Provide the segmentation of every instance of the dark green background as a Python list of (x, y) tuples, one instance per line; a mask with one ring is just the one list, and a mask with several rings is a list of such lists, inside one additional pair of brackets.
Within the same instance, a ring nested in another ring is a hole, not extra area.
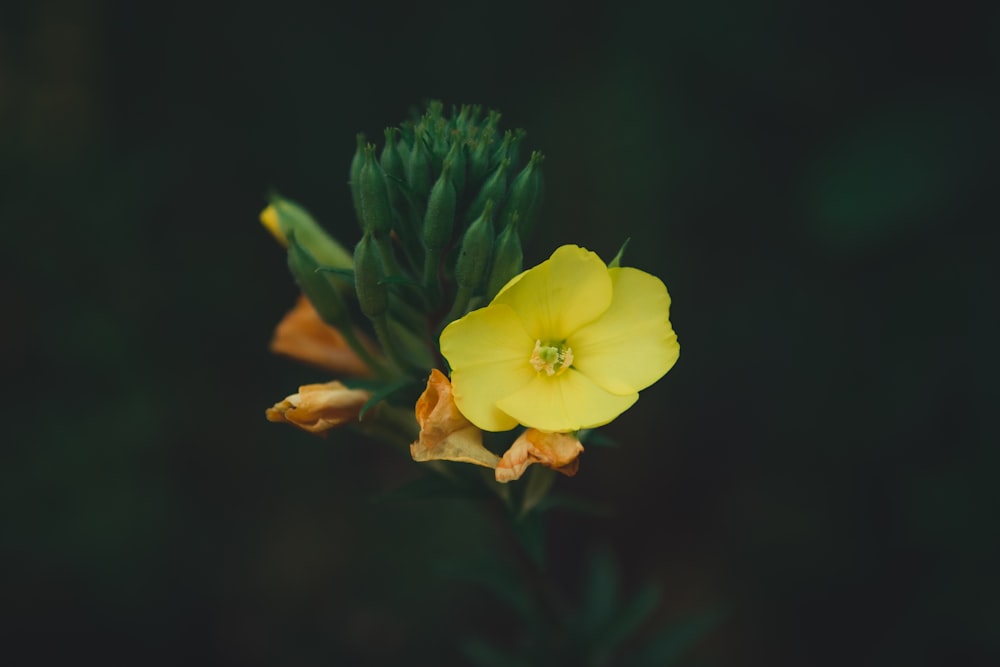
[(440, 576), (435, 565), (456, 554), (491, 555), (494, 537), (470, 508), (445, 502), (377, 503), (372, 499), (417, 474), (416, 465), (379, 446), (347, 435), (324, 441), (263, 421), (263, 409), (302, 383), (327, 380), (323, 374), (268, 355), (268, 336), (296, 295), (281, 252), (256, 221), (269, 186), (304, 203), (346, 244), (358, 239), (345, 180), (357, 130), (375, 137), (428, 97), (501, 109), (505, 127), (527, 128), (526, 146), (546, 153), (546, 225), (526, 254), (533, 264), (562, 242), (583, 244), (608, 258), (631, 235), (628, 261), (665, 279), (683, 352), (677, 366), (606, 432), (622, 446), (587, 451), (577, 478), (559, 480), (557, 489), (615, 507), (606, 519), (552, 514), (549, 569), (571, 593), (594, 549), (610, 545), (623, 567), (626, 591), (657, 580), (665, 594), (653, 626), (706, 609), (729, 608), (729, 617), (691, 656), (708, 664), (814, 665), (984, 664), (1000, 650), (995, 436), (997, 308), (996, 279), (1000, 14), (993, 3), (819, 2), (615, 3), (592, 11), (535, 2), (370, 4), (232, 2), (191, 5), (39, 0), (0, 9), (0, 181), (3, 416), (1, 478), (4, 648), (45, 663), (91, 655), (126, 664), (458, 664), (459, 639), (516, 637), (511, 613), (482, 589)]

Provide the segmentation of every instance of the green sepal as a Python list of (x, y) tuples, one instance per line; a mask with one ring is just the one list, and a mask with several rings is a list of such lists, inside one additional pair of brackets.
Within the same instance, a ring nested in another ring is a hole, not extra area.
[(270, 196), (269, 203), (273, 206), (277, 216), (279, 229), (285, 238), (289, 239), (294, 236), (298, 244), (308, 252), (318, 265), (350, 269), (353, 265), (352, 255), (319, 225), (307, 210), (295, 202), (275, 193)]
[(623, 243), (615, 256), (612, 260), (608, 265), (608, 268), (616, 268), (620, 267), (622, 259), (631, 239), (628, 236)]
[(339, 329), (349, 326), (349, 313), (342, 296), (343, 282), (335, 276), (320, 270), (322, 268), (314, 257), (300, 245), (295, 234), (286, 235), (288, 252), (288, 266), (297, 283), (324, 322)]

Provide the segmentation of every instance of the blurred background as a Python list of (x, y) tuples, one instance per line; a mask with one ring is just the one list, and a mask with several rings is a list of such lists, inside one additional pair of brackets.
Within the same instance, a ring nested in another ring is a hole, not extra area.
[(342, 432), (325, 441), (263, 420), (264, 408), (324, 374), (272, 356), (266, 350), (272, 329), (297, 296), (281, 250), (256, 221), (270, 186), (301, 202), (347, 245), (359, 239), (345, 179), (358, 130), (375, 139), (429, 98), (501, 109), (504, 127), (528, 129), (525, 147), (546, 153), (546, 226), (526, 252), (532, 265), (563, 243), (579, 243), (609, 259), (629, 235), (628, 263), (663, 277), (683, 351), (678, 365), (606, 432), (620, 447), (587, 449), (578, 477), (558, 480), (557, 490), (614, 508), (609, 516), (550, 515), (550, 575), (574, 595), (591, 554), (612, 550), (627, 593), (655, 581), (664, 593), (653, 624), (716, 608), (730, 615), (691, 652), (689, 665), (992, 664), (1000, 652), (996, 438), (996, 280), (1000, 12), (994, 3), (792, 2), (615, 3), (590, 10), (535, 2), (414, 4), (287, 2), (145, 3), (34, 0), (0, 8), (0, 179), (3, 424), (1, 478), (4, 643), (28, 665), (89, 656), (125, 664), (464, 664), (457, 647), (468, 636), (501, 641), (515, 626), (511, 612), (486, 590), (440, 574), (442, 558), (491, 551), (496, 537), (463, 502), (379, 500), (419, 471), (389, 449)]

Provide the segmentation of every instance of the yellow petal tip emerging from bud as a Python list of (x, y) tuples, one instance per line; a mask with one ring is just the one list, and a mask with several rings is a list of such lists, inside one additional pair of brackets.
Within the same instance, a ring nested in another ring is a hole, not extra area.
[(269, 205), (260, 213), (260, 222), (274, 237), (282, 246), (287, 247), (287, 240), (282, 232), (280, 228), (277, 212), (273, 205)]
[(445, 460), (469, 463), (495, 469), (500, 459), (482, 445), (482, 432), (462, 415), (455, 404), (449, 379), (437, 369), (433, 369), (424, 392), (416, 403), (415, 414), (421, 429), (418, 441), (411, 444), (411, 456), (416, 461)]
[(538, 463), (568, 476), (576, 475), (579, 463), (579, 455), (585, 450), (579, 440), (572, 433), (558, 433), (546, 432), (535, 429), (527, 429), (512, 445), (499, 461), (495, 471), (496, 482), (504, 483), (519, 479), (530, 465)]
[(350, 389), (338, 381), (300, 386), (298, 393), (289, 396), (266, 411), (266, 417), (269, 421), (289, 423), (311, 433), (322, 434), (331, 429), (356, 420), (362, 408), (371, 396), (370, 392), (364, 390)]

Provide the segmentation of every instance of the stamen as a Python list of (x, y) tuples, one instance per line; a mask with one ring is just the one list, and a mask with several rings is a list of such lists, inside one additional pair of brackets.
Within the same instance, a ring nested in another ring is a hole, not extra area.
[(540, 340), (536, 340), (535, 346), (530, 361), (532, 367), (539, 372), (543, 371), (549, 376), (553, 376), (563, 372), (572, 365), (573, 357), (571, 348), (555, 345), (543, 345)]

